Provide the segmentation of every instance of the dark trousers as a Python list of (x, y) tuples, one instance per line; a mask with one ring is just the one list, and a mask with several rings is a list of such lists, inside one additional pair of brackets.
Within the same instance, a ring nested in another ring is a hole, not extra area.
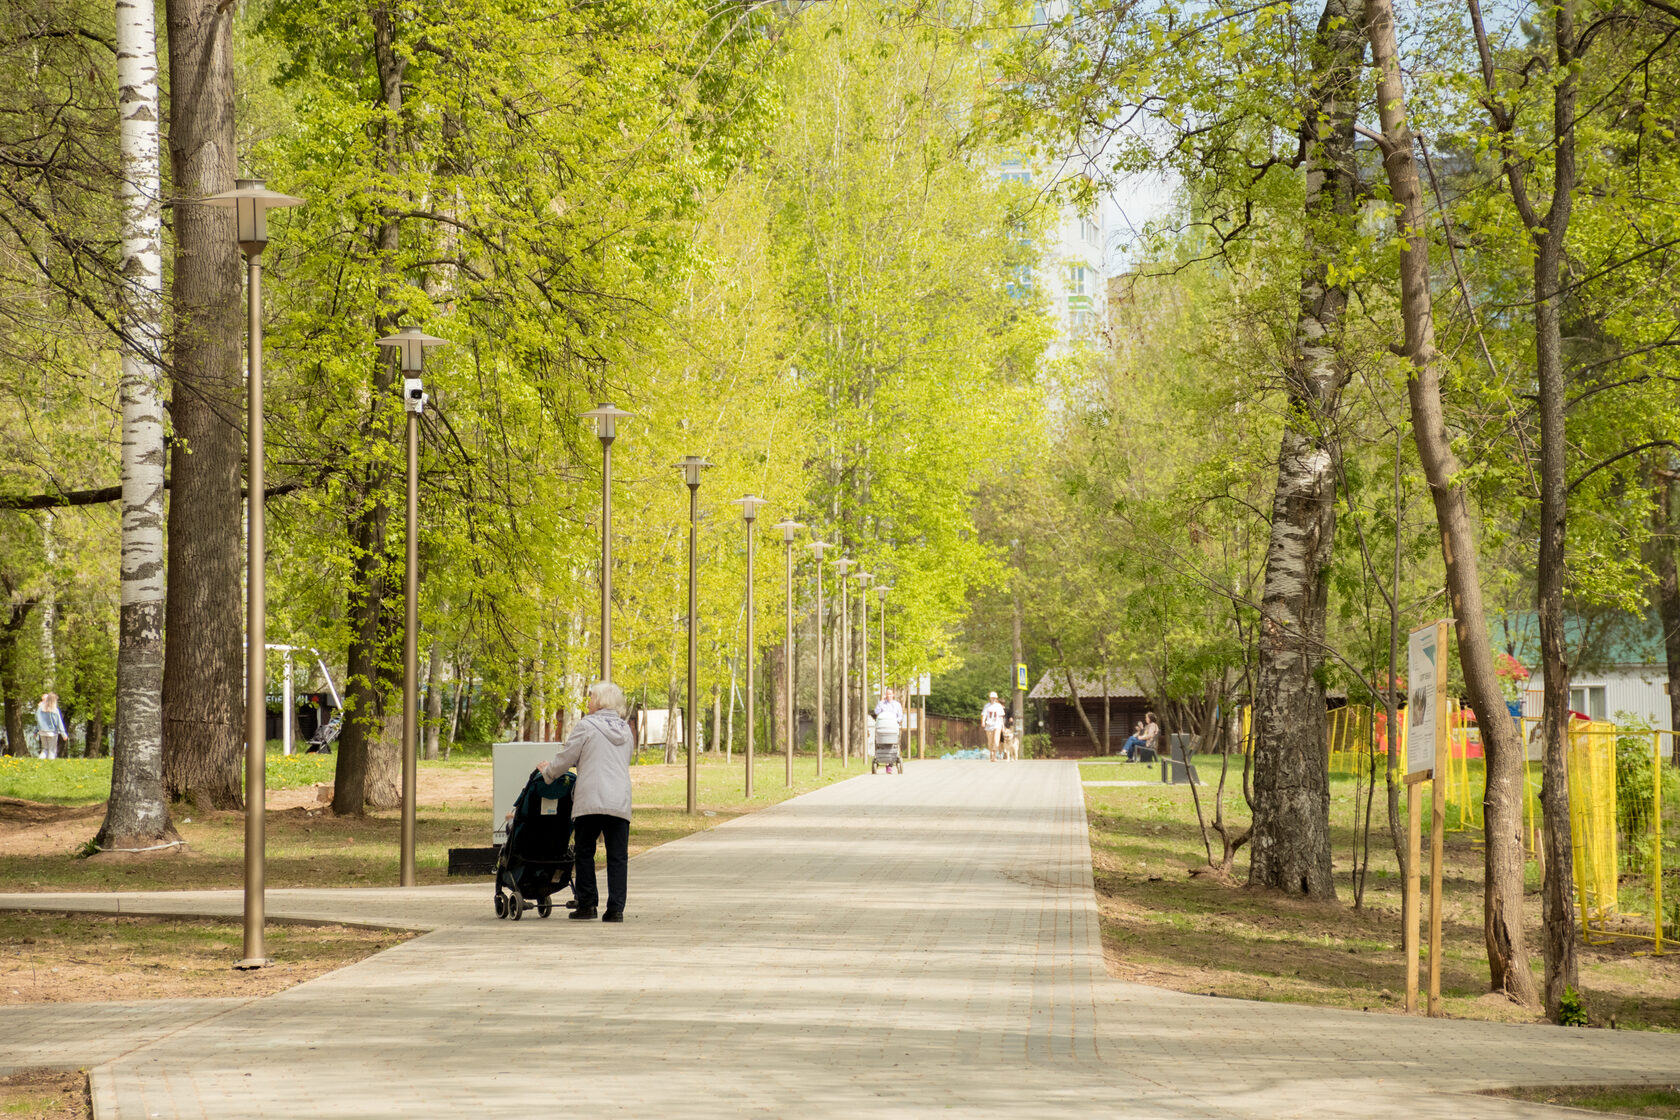
[(611, 815), (592, 814), (578, 817), (573, 821), (576, 862), (574, 868), (575, 896), (578, 909), (592, 909), (598, 906), (599, 895), (594, 861), (598, 837), (605, 841), (608, 890), (606, 910), (610, 912), (622, 912), (626, 902), (629, 821)]

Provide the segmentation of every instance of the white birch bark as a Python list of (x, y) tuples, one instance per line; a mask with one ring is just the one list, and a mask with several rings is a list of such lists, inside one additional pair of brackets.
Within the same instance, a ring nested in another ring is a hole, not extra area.
[(162, 335), (161, 204), (158, 77), (154, 7), (150, 0), (115, 0), (122, 175), (119, 190), (122, 211), (121, 322), (123, 331), (120, 400), (122, 414), (120, 612), (112, 794), (97, 842), (104, 848), (149, 846), (174, 838), (162, 781), (161, 689), (164, 604), (164, 441), (158, 356)]

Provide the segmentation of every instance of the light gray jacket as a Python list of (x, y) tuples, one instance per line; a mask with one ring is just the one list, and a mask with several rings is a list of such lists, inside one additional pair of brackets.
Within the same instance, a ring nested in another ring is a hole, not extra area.
[(542, 766), (545, 778), (551, 781), (575, 765), (578, 779), (573, 792), (573, 818), (589, 815), (607, 815), (631, 820), (632, 788), (629, 769), (633, 746), (631, 727), (615, 712), (603, 710), (583, 716), (573, 727), (555, 758)]

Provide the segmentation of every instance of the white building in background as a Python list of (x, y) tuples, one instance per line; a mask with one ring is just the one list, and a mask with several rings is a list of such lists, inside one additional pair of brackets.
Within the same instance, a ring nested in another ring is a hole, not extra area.
[[(1087, 215), (1065, 202), (1047, 230), (1037, 270), (1020, 280), (1041, 291), (1057, 329), (1057, 342), (1052, 349), (1052, 356), (1058, 356), (1080, 342), (1101, 342), (1107, 323), (1107, 280), (1104, 219), (1100, 205)], [(1068, 165), (1045, 171), (1021, 156), (1003, 158), (999, 171), (1000, 179), (1046, 191), (1053, 189), (1063, 174), (1078, 174)]]

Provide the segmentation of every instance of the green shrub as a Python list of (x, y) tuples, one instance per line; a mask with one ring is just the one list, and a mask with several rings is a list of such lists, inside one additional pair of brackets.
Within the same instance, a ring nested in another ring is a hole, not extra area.
[(1047, 759), (1055, 757), (1050, 735), (1045, 733), (1025, 734), (1022, 738), (1022, 744), (1021, 756), (1026, 759)]
[(1589, 1025), (1585, 1007), (1579, 992), (1573, 987), (1567, 987), (1560, 1000), (1558, 1012), (1558, 1025), (1584, 1027)]

